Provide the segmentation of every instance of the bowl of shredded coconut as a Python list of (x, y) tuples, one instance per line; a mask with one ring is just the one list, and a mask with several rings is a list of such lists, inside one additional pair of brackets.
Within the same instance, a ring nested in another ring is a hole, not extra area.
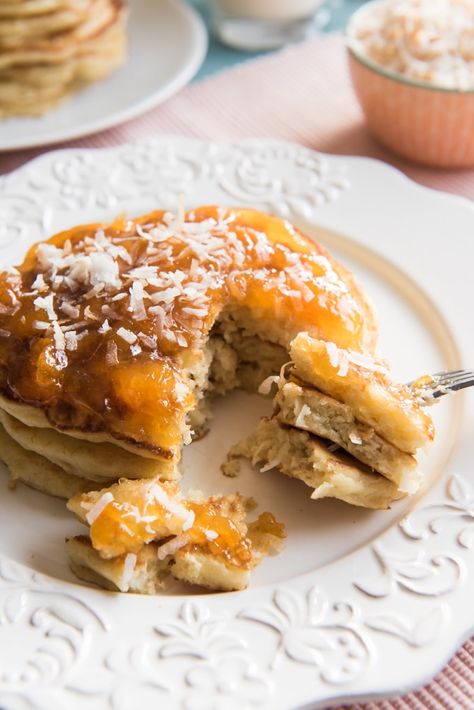
[(372, 0), (354, 13), (347, 28), (346, 37), (352, 81), (372, 133), (383, 143), (402, 156), (426, 164), (449, 167), (474, 165), (474, 0)]

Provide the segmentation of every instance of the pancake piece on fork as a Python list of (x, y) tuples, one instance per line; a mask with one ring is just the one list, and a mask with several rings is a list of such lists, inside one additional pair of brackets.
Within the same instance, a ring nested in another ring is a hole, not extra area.
[(415, 456), (418, 451), (432, 441), (434, 434), (432, 421), (409, 387), (392, 382), (386, 364), (369, 354), (340, 348), (333, 342), (322, 341), (301, 331), (290, 344), (291, 363), (283, 368), (279, 376), (271, 376), (259, 389), (268, 393), (273, 383), (277, 384), (273, 417), (263, 419), (254, 433), (230, 451), (230, 458), (244, 456), (266, 469), (277, 468), (286, 475), (300, 479), (313, 488), (312, 498), (335, 497), (352, 504), (370, 508), (386, 508), (395, 500), (417, 491), (422, 481)]

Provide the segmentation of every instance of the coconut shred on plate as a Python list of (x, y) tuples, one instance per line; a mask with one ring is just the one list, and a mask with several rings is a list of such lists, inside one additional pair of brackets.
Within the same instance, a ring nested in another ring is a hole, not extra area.
[(474, 0), (387, 0), (372, 4), (354, 17), (349, 30), (349, 45), (360, 55), (391, 71), (412, 79), (447, 89), (474, 90)]

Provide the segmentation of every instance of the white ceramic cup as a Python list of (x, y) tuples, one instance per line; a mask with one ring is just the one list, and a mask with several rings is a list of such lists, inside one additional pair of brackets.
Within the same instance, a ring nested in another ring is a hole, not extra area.
[(328, 19), (329, 13), (320, 9), (326, 0), (214, 0), (214, 28), (219, 39), (230, 46), (246, 50), (272, 49), (293, 42), (297, 42), (317, 33)]

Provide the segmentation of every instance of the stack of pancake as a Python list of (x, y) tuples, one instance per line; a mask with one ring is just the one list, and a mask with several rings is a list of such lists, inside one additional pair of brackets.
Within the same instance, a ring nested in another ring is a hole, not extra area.
[[(263, 418), (248, 438), (234, 447), (224, 473), (235, 475), (239, 457), (298, 479), (312, 488), (312, 499), (333, 497), (354, 505), (378, 509), (416, 491), (421, 481), (415, 456), (433, 437), (433, 425), (411, 388), (393, 382), (386, 364), (375, 357), (376, 323), (371, 309), (353, 278), (330, 254), (286, 221), (249, 209), (208, 206), (175, 215), (161, 209), (133, 220), (120, 217), (111, 224), (91, 224), (72, 228), (30, 248), (21, 266), (0, 271), (0, 459), (8, 466), (12, 478), (56, 496), (70, 497), (69, 510), (90, 526), (89, 535), (69, 540), (68, 551), (76, 574), (125, 591), (154, 592), (161, 587), (164, 574), (216, 589), (241, 589), (263, 553), (279, 548), (284, 532), (269, 513), (257, 522), (257, 531), (244, 521), (249, 506), (241, 496), (183, 497), (176, 482), (182, 447), (204, 433), (211, 399), (238, 387), (268, 394), (276, 383), (273, 417)], [(245, 559), (233, 552), (245, 547)]]
[(40, 115), (86, 84), (101, 79), (123, 63), (125, 58), (126, 42), (125, 24), (126, 16), (124, 0), (0, 0), (0, 117), (19, 115)]
[(286, 475), (300, 480), (313, 489), (312, 499), (333, 497), (353, 505), (376, 509), (388, 508), (392, 502), (417, 491), (423, 480), (417, 468), (416, 453), (433, 439), (434, 431), (431, 419), (423, 409), (412, 389), (392, 381), (386, 364), (367, 353), (358, 353), (338, 347), (333, 343), (316, 339), (305, 333), (299, 333), (290, 344), (291, 363), (282, 368), (280, 376), (267, 378), (259, 390), (264, 394), (274, 382), (279, 388), (273, 401), (274, 409), (272, 418), (264, 417), (251, 435), (232, 449), (229, 460), (242, 456), (251, 460), (263, 470), (275, 469)]

